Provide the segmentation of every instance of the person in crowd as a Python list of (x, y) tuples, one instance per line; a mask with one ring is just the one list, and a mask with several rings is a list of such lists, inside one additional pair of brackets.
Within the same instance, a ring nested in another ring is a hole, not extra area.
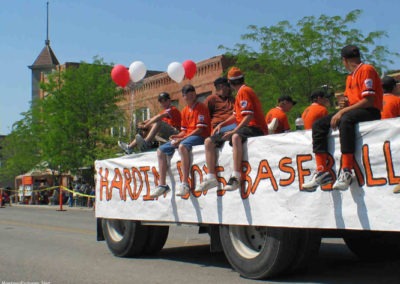
[(267, 134), (267, 127), (265, 121), (263, 112), (260, 101), (252, 88), (246, 85), (245, 82), (244, 75), (240, 69), (236, 67), (232, 67), (228, 72), (228, 79), (231, 86), (236, 93), (233, 114), (218, 126), (222, 127), (236, 121), (237, 124), (235, 128), (222, 134), (222, 139), (229, 142), (232, 147), (233, 157), (233, 171), (228, 181), (223, 190), (232, 191), (240, 188), (242, 181), (242, 168), (241, 168), (243, 157), (243, 143), (246, 142), (249, 137), (261, 136)]
[(286, 95), (282, 95), (284, 96), (279, 97), (277, 106), (269, 110), (265, 117), (265, 120), (268, 126), (268, 130), (269, 134), (274, 134), (288, 132), (290, 131), (290, 123), (289, 125), (287, 114), (293, 107), (297, 102), (293, 100), (290, 96)]
[(182, 89), (182, 94), (186, 104), (185, 108), (182, 110), (181, 131), (177, 134), (170, 136), (170, 141), (160, 146), (157, 151), (159, 170), (159, 185), (150, 192), (150, 197), (156, 197), (168, 192), (170, 189), (166, 182), (166, 177), (168, 165), (167, 158), (172, 156), (177, 148), (181, 156), (182, 176), (183, 176), (181, 185), (177, 187), (175, 194), (178, 196), (184, 196), (188, 193), (190, 188), (188, 181), (190, 169), (190, 153), (193, 146), (204, 144), (204, 139), (210, 135), (210, 118), (207, 106), (197, 100), (197, 95), (194, 86), (187, 84)]
[(382, 79), (382, 85), (384, 94), (383, 97), (383, 108), (381, 114), (381, 118), (384, 119), (399, 117), (400, 115), (400, 97), (396, 95), (396, 93), (398, 81), (396, 80), (392, 77), (388, 76), (384, 76)]
[(162, 108), (161, 112), (149, 119), (139, 123), (138, 128), (142, 130), (147, 132), (147, 134), (144, 138), (139, 134), (137, 134), (132, 142), (128, 144), (124, 142), (118, 141), (118, 144), (122, 150), (123, 149), (126, 154), (132, 154), (134, 146), (138, 146), (140, 151), (145, 151), (151, 148), (152, 143), (156, 136), (157, 135), (163, 139), (167, 141), (171, 135), (174, 135), (178, 133), (180, 129), (181, 117), (181, 113), (176, 107), (171, 104), (171, 99), (169, 93), (165, 92), (161, 92), (158, 97), (158, 101)]
[(216, 149), (222, 147), (225, 141), (222, 137), (225, 132), (233, 130), (236, 126), (236, 120), (228, 121), (228, 123), (224, 124), (227, 119), (232, 116), (235, 99), (232, 94), (232, 90), (229, 83), (228, 79), (224, 77), (219, 77), (213, 82), (216, 90), (216, 94), (211, 95), (206, 98), (205, 103), (209, 110), (212, 127), (212, 136), (205, 139), (205, 150), (206, 162), (208, 170), (207, 178), (201, 183), (197, 185), (195, 191), (203, 191), (217, 186), (218, 184), (215, 171), (216, 165), (217, 153)]
[(348, 106), (341, 109), (314, 122), (312, 128), (313, 150), (315, 154), (316, 166), (316, 170), (309, 181), (302, 184), (301, 188), (305, 191), (315, 191), (317, 187), (334, 182), (327, 166), (328, 154), (328, 135), (331, 129), (339, 129), (339, 134), (341, 150), (341, 165), (339, 175), (332, 187), (335, 190), (347, 190), (352, 182), (352, 174), (355, 148), (355, 127), (358, 122), (376, 120), (381, 118), (382, 101), (383, 93), (381, 80), (377, 72), (373, 66), (366, 64), (361, 61), (361, 56), (359, 48), (353, 45), (349, 45), (342, 48), (341, 53), (342, 62), (344, 66), (350, 73), (347, 77), (346, 82), (346, 86), (344, 94), (348, 100)]
[(329, 101), (330, 96), (329, 94), (321, 90), (320, 90), (312, 92), (310, 97), (311, 101), (311, 105), (308, 106), (303, 112), (301, 117), (302, 117), (304, 124), (304, 129), (307, 130), (311, 129), (314, 122), (319, 119), (327, 115), (328, 115), (328, 109), (327, 109), (330, 105), (330, 99)]

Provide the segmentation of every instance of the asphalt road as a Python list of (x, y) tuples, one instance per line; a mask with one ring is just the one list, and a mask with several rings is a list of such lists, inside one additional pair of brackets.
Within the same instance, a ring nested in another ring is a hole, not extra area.
[(400, 283), (400, 261), (368, 262), (358, 260), (339, 239), (325, 239), (321, 248), (319, 257), (311, 263), (310, 268), (306, 273), (284, 277), (270, 281), (257, 281), (245, 279), (232, 270), (222, 253), (211, 254), (208, 247), (209, 239), (207, 234), (197, 234), (197, 227), (180, 227), (172, 226), (166, 246), (156, 257), (136, 258), (118, 258), (113, 256), (108, 249), (105, 242), (96, 242), (94, 211), (80, 208), (57, 211), (57, 207), (8, 206), (0, 210), (0, 283), (90, 283), (242, 283), (392, 283)]

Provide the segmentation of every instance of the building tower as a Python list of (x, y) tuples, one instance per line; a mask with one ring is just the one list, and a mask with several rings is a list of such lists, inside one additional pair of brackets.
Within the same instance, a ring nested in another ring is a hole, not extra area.
[(46, 35), (45, 46), (42, 50), (32, 65), (28, 66), (32, 71), (32, 79), (31, 83), (32, 93), (32, 102), (40, 97), (40, 83), (42, 77), (56, 69), (59, 64), (59, 62), (50, 46), (49, 33), (49, 4), (47, 1), (47, 12)]

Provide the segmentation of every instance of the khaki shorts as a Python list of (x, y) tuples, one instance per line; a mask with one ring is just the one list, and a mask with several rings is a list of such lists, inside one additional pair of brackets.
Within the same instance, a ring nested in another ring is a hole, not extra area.
[(169, 137), (172, 135), (178, 134), (179, 132), (178, 130), (167, 123), (163, 121), (161, 121), (160, 130), (159, 128), (158, 135), (166, 140), (169, 140)]

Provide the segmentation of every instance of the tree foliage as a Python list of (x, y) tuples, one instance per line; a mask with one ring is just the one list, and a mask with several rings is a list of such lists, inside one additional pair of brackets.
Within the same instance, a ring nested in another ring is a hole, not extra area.
[[(82, 167), (88, 167), (93, 168), (95, 159), (109, 158), (115, 151), (116, 140), (110, 134), (109, 129), (116, 124), (123, 116), (116, 103), (122, 98), (121, 93), (115, 86), (110, 77), (111, 67), (95, 57), (94, 63), (90, 64), (83, 62), (49, 74), (45, 83), (40, 86), (46, 93), (45, 98), (32, 102), (31, 111), (25, 115), (24, 119), (14, 125), (14, 129), (6, 140), (8, 156), (1, 170), (14, 171), (14, 176), (30, 169), (26, 166), (17, 169), (16, 165), (25, 165), (22, 160), (30, 161), (29, 168), (41, 161), (46, 161), (54, 170), (60, 166), (63, 172), (69, 171), (73, 172)], [(28, 146), (27, 141), (35, 141)], [(24, 154), (17, 152), (23, 150)]]
[(393, 55), (398, 56), (398, 54), (390, 52), (386, 47), (375, 44), (376, 40), (387, 35), (382, 31), (371, 32), (365, 35), (360, 30), (352, 28), (351, 24), (355, 23), (361, 13), (360, 9), (349, 12), (345, 17), (322, 15), (318, 17), (310, 16), (303, 18), (294, 26), (287, 21), (280, 22), (276, 25), (268, 27), (259, 27), (252, 25), (248, 27), (249, 33), (242, 35), (242, 39), (245, 43), (236, 44), (234, 48), (219, 47), (227, 50), (227, 55), (232, 57), (236, 60), (236, 64), (243, 69), (246, 75), (246, 82), (255, 89), (262, 99), (264, 111), (275, 105), (279, 96), (283, 94), (290, 95), (300, 102), (291, 113), (291, 118), (300, 113), (308, 103), (308, 98), (311, 92), (323, 85), (332, 86), (335, 91), (344, 90), (345, 72), (341, 62), (340, 53), (341, 48), (349, 44), (356, 44), (361, 50), (365, 61), (373, 64), (381, 73), (386, 63), (392, 63), (388, 56)]

